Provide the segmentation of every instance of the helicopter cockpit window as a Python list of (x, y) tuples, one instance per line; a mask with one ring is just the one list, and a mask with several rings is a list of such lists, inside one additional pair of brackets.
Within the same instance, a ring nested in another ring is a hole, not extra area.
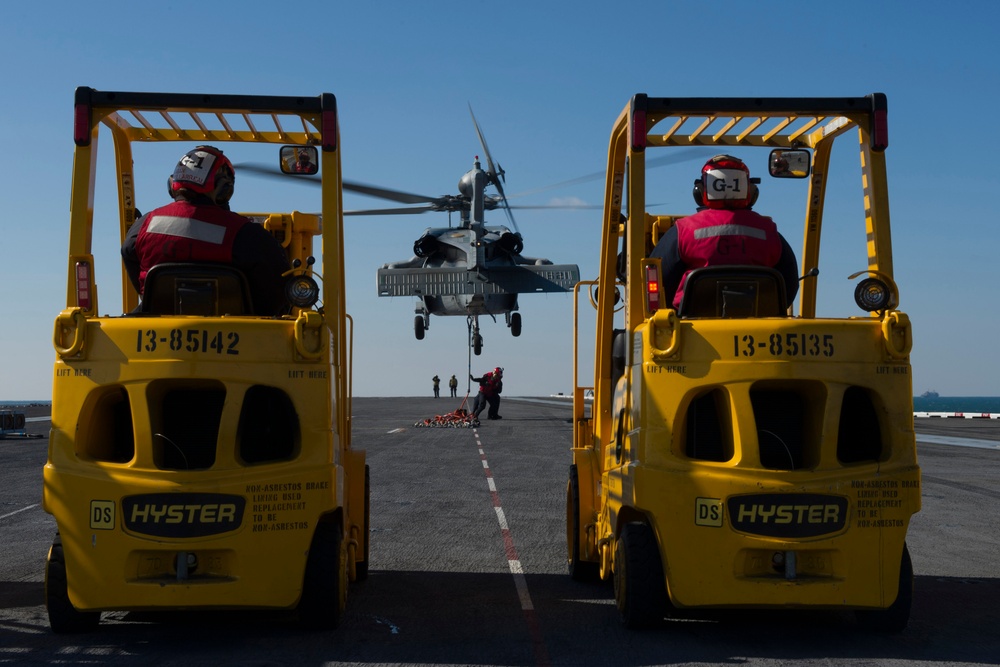
[(280, 167), (282, 172), (288, 174), (304, 174), (310, 175), (318, 173), (318, 153), (316, 148), (312, 146), (289, 146), (282, 146), (280, 150)]
[(775, 149), (770, 152), (768, 164), (770, 176), (778, 178), (805, 178), (809, 176), (810, 170), (810, 152), (803, 149)]

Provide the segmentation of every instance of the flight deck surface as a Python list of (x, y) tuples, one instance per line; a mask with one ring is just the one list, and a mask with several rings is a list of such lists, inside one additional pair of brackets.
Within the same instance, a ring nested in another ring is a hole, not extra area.
[[(48, 627), (43, 592), (44, 562), (56, 525), (39, 507), (47, 438), (3, 442), (0, 448), (4, 485), (0, 511), (0, 660), (20, 664), (130, 664), (573, 665), (743, 664), (748, 665), (918, 665), (998, 664), (1000, 612), (1000, 565), (994, 555), (1000, 542), (1000, 514), (993, 508), (1000, 497), (1000, 420), (918, 418), (915, 423), (922, 472), (922, 511), (914, 516), (907, 539), (915, 573), (915, 594), (909, 627), (897, 636), (859, 632), (852, 614), (838, 611), (712, 612), (667, 621), (661, 628), (641, 633), (621, 628), (610, 583), (591, 585), (571, 581), (565, 570), (565, 482), (572, 436), (571, 409), (567, 398), (502, 399), (499, 421), (483, 421), (478, 428), (416, 428), (416, 422), (458, 409), (461, 398), (354, 398), (352, 409), (353, 447), (366, 450), (371, 472), (371, 558), (369, 580), (351, 587), (344, 621), (335, 632), (303, 632), (288, 615), (270, 612), (106, 613), (96, 633), (55, 636)], [(49, 427), (40, 408), (28, 410), (27, 431), (46, 435)], [(994, 442), (998, 447), (964, 446)]]

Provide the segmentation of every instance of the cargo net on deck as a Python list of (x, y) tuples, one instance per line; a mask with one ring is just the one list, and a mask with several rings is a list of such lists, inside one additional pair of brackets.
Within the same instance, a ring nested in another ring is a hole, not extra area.
[(457, 428), (472, 428), (480, 426), (480, 421), (473, 413), (466, 409), (468, 398), (468, 393), (457, 409), (453, 412), (417, 421), (413, 426), (418, 427)]

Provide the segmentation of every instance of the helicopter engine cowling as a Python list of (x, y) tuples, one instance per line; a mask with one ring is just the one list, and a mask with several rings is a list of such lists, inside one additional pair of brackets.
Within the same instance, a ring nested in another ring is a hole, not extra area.
[(501, 250), (509, 254), (520, 254), (523, 249), (523, 240), (519, 234), (504, 231), (496, 242)]
[(475, 185), (475, 174), (476, 170), (472, 170), (466, 173), (459, 179), (458, 186), (459, 191), (462, 195), (471, 199), (474, 193)]
[(425, 234), (419, 238), (414, 242), (413, 251), (416, 256), (423, 258), (431, 256), (436, 250), (439, 242), (437, 238), (429, 234)]

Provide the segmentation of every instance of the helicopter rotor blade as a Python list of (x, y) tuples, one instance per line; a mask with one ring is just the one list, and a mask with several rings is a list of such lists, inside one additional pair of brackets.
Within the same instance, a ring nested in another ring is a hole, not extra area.
[[(344, 211), (344, 215), (357, 216), (384, 215), (407, 215), (438, 211), (454, 212), (469, 209), (469, 202), (460, 195), (447, 195), (433, 197), (350, 181), (342, 181), (343, 189), (350, 192), (405, 204), (424, 204), (420, 206)], [(570, 204), (511, 205), (503, 189), (505, 173), (501, 166), (494, 163), (484, 136), (469, 103), (470, 115), (487, 160), (489, 183), (497, 188), (499, 197), (487, 197), (487, 211), (502, 207), (515, 232), (520, 234), (511, 209), (562, 210), (602, 210), (602, 205)], [(322, 184), (320, 175), (288, 174), (273, 166), (254, 163), (239, 163), (234, 165), (239, 171), (270, 178), (295, 179), (313, 186)], [(704, 147), (689, 147), (664, 156), (647, 160), (646, 167), (651, 168), (684, 162), (703, 157), (708, 149)], [(510, 197), (519, 197), (604, 178), (604, 171), (587, 175), (512, 195)], [(658, 206), (650, 203), (647, 207)]]
[(343, 190), (378, 198), (385, 199), (402, 203), (416, 204), (425, 203), (435, 203), (448, 198), (444, 197), (432, 197), (404, 192), (355, 182), (343, 181)]
[(487, 143), (475, 117), (470, 102), (469, 105), (469, 111), (479, 140), (484, 152), (488, 168), (487, 172), (491, 183), (497, 186), (498, 190), (502, 196), (502, 184), (498, 183), (498, 176), (503, 177), (504, 173), (502, 170), (498, 173), (494, 165)]
[(486, 140), (476, 119), (470, 103), (469, 104), (469, 109), (472, 120), (486, 158), (488, 169), (487, 175), (490, 182), (496, 187), (501, 200), (501, 205), (511, 225), (514, 229), (515, 233), (520, 234), (519, 230), (503, 189), (503, 182), (505, 182), (505, 173), (498, 163), (495, 168)]
[(391, 215), (403, 215), (416, 214), (441, 210), (436, 207), (428, 205), (429, 206), (406, 207), (379, 209), (352, 210), (343, 212), (343, 216)]
[(567, 204), (563, 205), (559, 204), (544, 204), (542, 205), (512, 205), (508, 207), (512, 209), (529, 210), (535, 209), (560, 210), (599, 210), (603, 209), (603, 204)]
[(252, 174), (272, 178), (280, 178), (286, 181), (295, 180), (313, 185), (321, 185), (321, 177), (317, 174), (310, 175), (304, 174), (285, 174), (275, 167), (256, 163), (237, 163), (233, 165), (235, 170), (240, 173), (248, 172)]
[[(409, 209), (415, 212), (423, 212), (427, 210), (456, 211), (460, 210), (462, 205), (459, 197), (447, 195), (436, 197), (417, 194), (350, 181), (342, 181), (343, 190), (364, 195), (406, 204), (430, 204), (429, 208)], [(285, 174), (275, 167), (253, 163), (240, 163), (233, 166), (241, 171), (271, 178), (292, 179), (299, 179), (312, 185), (321, 185), (321, 179), (319, 175), (303, 175)]]
[[(712, 149), (700, 147), (690, 147), (674, 151), (672, 154), (645, 160), (647, 169), (681, 163), (698, 159), (705, 158)], [(508, 197), (512, 199), (588, 182), (605, 178), (606, 172), (600, 171), (538, 188), (513, 194)]]
[(520, 233), (512, 212), (511, 207), (502, 191), (500, 193), (502, 205), (504, 211), (515, 232), (520, 236)]

